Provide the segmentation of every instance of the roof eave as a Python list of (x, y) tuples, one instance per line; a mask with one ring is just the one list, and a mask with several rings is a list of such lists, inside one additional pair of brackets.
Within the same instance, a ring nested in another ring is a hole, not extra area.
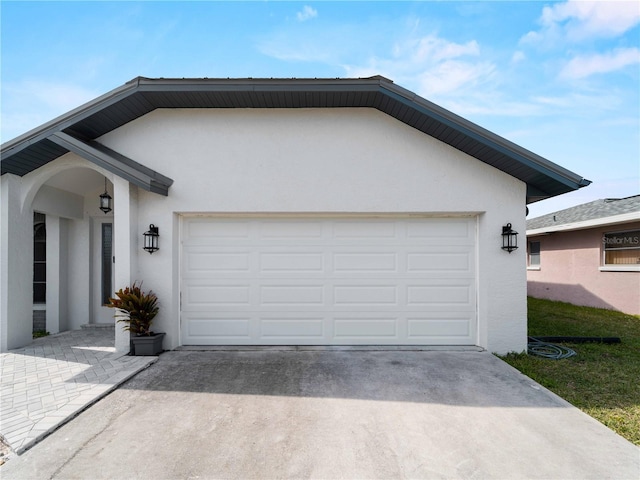
[(544, 235), (557, 232), (581, 230), (599, 227), (623, 224), (636, 222), (640, 222), (640, 212), (632, 212), (578, 222), (574, 222), (557, 225), (552, 225), (529, 230), (525, 231), (527, 236), (535, 236)]
[[(73, 133), (73, 125), (138, 92), (196, 92), (200, 91), (235, 92), (321, 92), (358, 91), (379, 93), (457, 131), (466, 136), (523, 165), (532, 172), (539, 172), (556, 184), (546, 185), (542, 183), (531, 184), (526, 176), (520, 179), (527, 183), (527, 203), (531, 203), (582, 188), (591, 182), (570, 171), (543, 158), (395, 84), (390, 80), (380, 76), (370, 78), (348, 79), (156, 79), (138, 77), (115, 89), (2, 145), (0, 154), (3, 158), (14, 154), (59, 132)], [(493, 165), (512, 175), (508, 169)]]
[(14, 154), (33, 144), (38, 142), (48, 137), (53, 133), (65, 130), (81, 120), (128, 96), (137, 90), (140, 76), (111, 91), (47, 122), (46, 123), (0, 145), (0, 151), (3, 157), (7, 154)]
[[(467, 135), (501, 152), (515, 157), (522, 163), (533, 168), (567, 186), (572, 191), (587, 186), (592, 182), (512, 142), (421, 97), (403, 88), (392, 83), (381, 84), (381, 86), (386, 89), (397, 98), (404, 102), (410, 102), (422, 109), (430, 116), (447, 125), (463, 131)], [(540, 200), (553, 195), (548, 195)]]
[(110, 149), (96, 142), (84, 140), (62, 132), (56, 132), (47, 137), (51, 141), (88, 160), (123, 178), (137, 186), (145, 190), (167, 196), (169, 187), (173, 184), (173, 180)]

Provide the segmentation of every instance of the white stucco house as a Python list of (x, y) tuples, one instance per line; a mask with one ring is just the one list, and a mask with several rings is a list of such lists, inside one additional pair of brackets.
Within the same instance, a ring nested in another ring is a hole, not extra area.
[[(510, 223), (525, 245), (525, 204), (585, 187), (591, 182), (380, 77), (358, 79), (136, 79), (1, 146), (1, 351), (30, 344), (35, 310), (46, 312), (46, 329), (52, 333), (77, 328), (84, 324), (113, 322), (113, 311), (103, 305), (114, 290), (138, 280), (159, 296), (161, 308), (153, 330), (166, 332), (165, 349), (186, 345), (473, 345), (498, 353), (526, 349), (526, 247), (508, 253), (502, 249), (502, 227)], [(151, 254), (143, 249), (143, 235), (153, 224), (159, 231), (159, 250)], [(128, 336), (117, 326), (114, 341), (119, 352), (129, 351)], [(106, 189), (113, 200), (112, 210), (104, 214), (99, 208), (99, 197)]]

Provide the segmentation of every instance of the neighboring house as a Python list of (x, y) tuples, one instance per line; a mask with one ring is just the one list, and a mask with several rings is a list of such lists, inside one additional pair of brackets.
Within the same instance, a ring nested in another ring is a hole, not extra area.
[(601, 199), (536, 218), (527, 221), (528, 265), (527, 269), (528, 294), (533, 297), (564, 301), (578, 305), (612, 309), (640, 316), (640, 195), (623, 198)]
[[(112, 291), (139, 279), (157, 294), (162, 305), (153, 330), (166, 332), (165, 349), (185, 345), (293, 344), (308, 345), (477, 345), (494, 352), (521, 351), (526, 348), (526, 292), (525, 247), (510, 254), (502, 249), (502, 227), (510, 223), (524, 244), (525, 204), (581, 188), (591, 182), (415, 95), (382, 77), (360, 79), (156, 79), (138, 78), (62, 116), (2, 145), (1, 350), (30, 343), (34, 308), (46, 311), (46, 329), (53, 333), (92, 323), (113, 322), (113, 311), (103, 306)], [(158, 228), (159, 250), (150, 255), (143, 248), (143, 235), (152, 225)], [(103, 214), (97, 201), (106, 188), (113, 199), (113, 210)], [(116, 328), (116, 349), (128, 352), (129, 342), (122, 328)]]

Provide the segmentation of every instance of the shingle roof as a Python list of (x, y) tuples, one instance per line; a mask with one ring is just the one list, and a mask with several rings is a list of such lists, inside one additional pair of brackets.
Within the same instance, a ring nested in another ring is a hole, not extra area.
[[(426, 100), (379, 75), (371, 78), (347, 79), (164, 79), (136, 78), (104, 95), (2, 145), (1, 150), (1, 174), (10, 173), (22, 176), (70, 151), (69, 145), (74, 145), (77, 151), (101, 150), (97, 138), (158, 108), (321, 108), (364, 107), (375, 108), (414, 128), (525, 182), (527, 186), (527, 204), (575, 190), (592, 183), (582, 177)], [(148, 190), (155, 180), (163, 178), (156, 171), (144, 172), (145, 167), (136, 163), (134, 159), (126, 159), (129, 168), (133, 168), (145, 178), (139, 184)], [(120, 176), (119, 157), (110, 154), (103, 166)], [(61, 134), (67, 135), (65, 142), (60, 139)], [(167, 190), (167, 180), (160, 188)]]
[(640, 220), (640, 195), (622, 198), (606, 198), (579, 205), (555, 212), (531, 219), (526, 222), (527, 231), (542, 229), (550, 227), (553, 228), (569, 224), (573, 224), (612, 217), (619, 215), (637, 213)]

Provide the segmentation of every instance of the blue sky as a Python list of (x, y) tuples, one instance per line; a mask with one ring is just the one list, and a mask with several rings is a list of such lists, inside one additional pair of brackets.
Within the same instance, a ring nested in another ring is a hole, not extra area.
[(1, 138), (3, 143), (138, 76), (155, 77), (355, 77), (382, 74), (402, 86), (594, 182), (588, 188), (529, 206), (531, 217), (600, 198), (640, 194), (640, 3), (636, 2), (303, 2), (16, 2), (3, 0), (0, 4), (1, 24)]

